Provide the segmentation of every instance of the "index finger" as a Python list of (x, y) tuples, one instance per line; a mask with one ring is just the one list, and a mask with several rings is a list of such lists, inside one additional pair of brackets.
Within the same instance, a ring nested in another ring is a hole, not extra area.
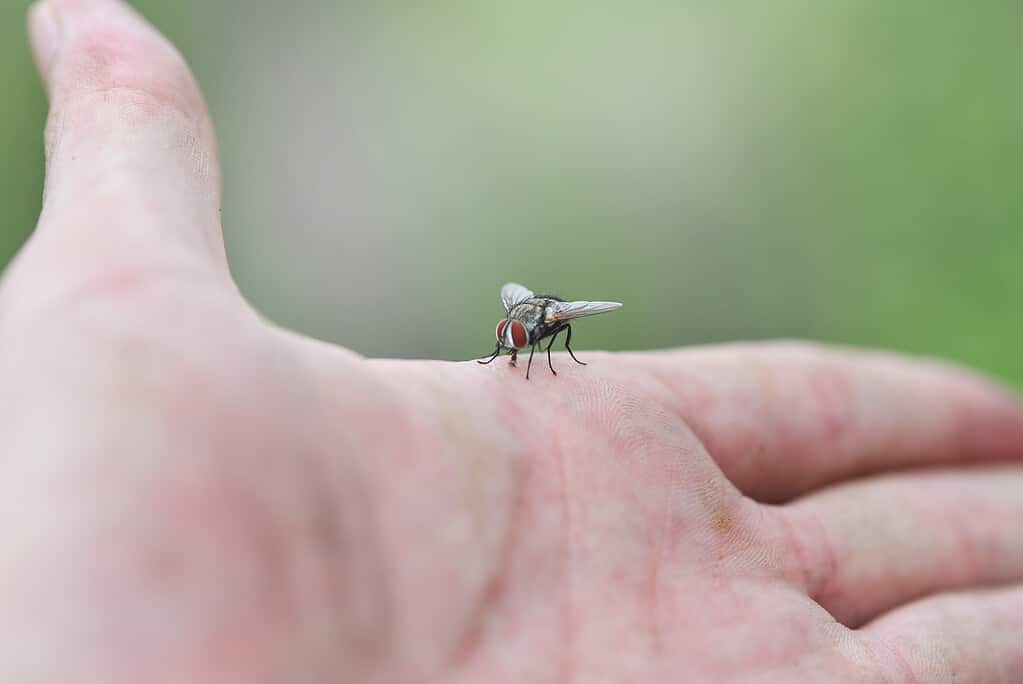
[(987, 461), (1023, 460), (1023, 405), (1012, 391), (972, 372), (942, 362), (887, 353), (859, 351), (806, 344), (772, 343), (730, 345), (671, 352), (628, 355), (607, 366), (607, 372), (623, 373), (622, 382), (642, 382), (692, 428), (724, 472), (741, 491), (761, 501), (783, 501), (829, 483), (900, 468)]

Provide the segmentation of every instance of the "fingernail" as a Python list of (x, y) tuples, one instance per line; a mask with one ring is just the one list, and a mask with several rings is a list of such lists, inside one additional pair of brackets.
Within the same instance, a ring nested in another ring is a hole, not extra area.
[(60, 46), (61, 33), (60, 26), (55, 13), (47, 0), (40, 0), (29, 9), (29, 32), (32, 45), (39, 68), (45, 78), (48, 74), (55, 56)]

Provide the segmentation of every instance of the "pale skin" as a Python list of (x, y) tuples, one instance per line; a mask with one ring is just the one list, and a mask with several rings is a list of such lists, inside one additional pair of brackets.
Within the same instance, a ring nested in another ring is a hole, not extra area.
[[(1019, 682), (1023, 677), (1023, 411), (1014, 394), (965, 370), (927, 360), (793, 343), (740, 345), (638, 354), (587, 353), (585, 368), (563, 359), (558, 377), (492, 364), (368, 360), (344, 349), (279, 329), (256, 315), (232, 284), (221, 238), (217, 143), (200, 92), (179, 54), (135, 13), (116, 0), (50, 0), (30, 14), (31, 41), (50, 96), (45, 202), (37, 229), (0, 286), (0, 428), (3, 438), (0, 682), (481, 682)], [(491, 335), (493, 320), (481, 321), (481, 344)]]

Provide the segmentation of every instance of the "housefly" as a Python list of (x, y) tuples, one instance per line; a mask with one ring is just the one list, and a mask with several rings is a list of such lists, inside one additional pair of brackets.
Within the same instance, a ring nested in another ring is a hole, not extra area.
[(551, 348), (559, 333), (566, 330), (565, 348), (576, 363), (587, 365), (576, 358), (570, 347), (572, 331), (569, 321), (576, 318), (608, 312), (620, 308), (622, 303), (595, 301), (567, 301), (552, 295), (535, 294), (524, 286), (514, 283), (506, 283), (501, 290), (501, 298), (507, 316), (497, 324), (496, 333), (497, 343), (494, 353), (486, 360), (478, 360), (479, 364), (490, 364), (505, 348), (511, 351), (511, 365), (515, 365), (518, 352), (529, 346), (530, 352), (526, 376), (528, 381), (533, 355), (537, 346), (542, 340), (550, 338), (547, 348), (548, 364), (552, 374), (557, 375), (551, 362)]

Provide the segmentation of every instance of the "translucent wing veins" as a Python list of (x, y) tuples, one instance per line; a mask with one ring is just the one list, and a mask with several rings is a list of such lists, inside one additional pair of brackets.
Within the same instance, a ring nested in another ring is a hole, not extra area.
[(604, 313), (615, 310), (622, 307), (622, 303), (614, 302), (590, 301), (573, 301), (571, 302), (553, 302), (547, 307), (546, 318), (547, 323)]

